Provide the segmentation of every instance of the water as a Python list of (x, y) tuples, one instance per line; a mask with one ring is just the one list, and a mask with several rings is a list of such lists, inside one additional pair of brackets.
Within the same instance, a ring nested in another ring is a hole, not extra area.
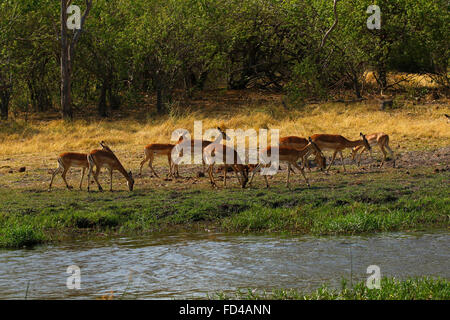
[[(271, 289), (276, 288), (295, 288), (310, 291), (325, 283), (338, 288), (343, 277), (350, 283), (350, 273), (353, 281), (368, 279), (366, 273), (368, 265), (379, 265), (382, 275), (403, 278), (410, 276), (437, 276), (450, 279), (450, 232), (444, 231), (430, 233), (391, 233), (366, 236), (328, 237), (290, 237), (220, 234), (159, 234), (148, 237), (108, 239), (91, 241), (76, 241), (54, 245), (40, 246), (30, 250), (0, 250), (0, 299), (23, 299), (27, 293), (28, 299), (94, 299), (113, 292), (115, 298), (161, 299), (203, 298), (218, 291), (233, 291), (239, 288)], [(81, 267), (81, 290), (68, 290), (65, 283), (70, 275), (66, 271), (71, 264)]]

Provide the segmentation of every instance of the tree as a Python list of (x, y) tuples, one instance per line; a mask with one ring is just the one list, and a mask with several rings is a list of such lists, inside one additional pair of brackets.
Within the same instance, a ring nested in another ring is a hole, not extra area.
[(75, 47), (78, 41), (84, 26), (87, 17), (92, 6), (92, 0), (86, 0), (86, 8), (81, 18), (80, 29), (75, 30), (73, 37), (70, 41), (67, 29), (67, 9), (73, 1), (71, 0), (61, 0), (61, 39), (60, 37), (61, 45), (61, 107), (62, 117), (67, 120), (73, 119), (72, 105), (71, 86), (72, 65), (73, 61)]

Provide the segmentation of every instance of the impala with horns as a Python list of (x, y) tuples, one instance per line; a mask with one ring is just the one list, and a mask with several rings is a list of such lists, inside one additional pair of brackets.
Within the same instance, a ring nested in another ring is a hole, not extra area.
[[(380, 168), (382, 167), (384, 163), (387, 159), (387, 155), (386, 148), (393, 160), (393, 165), (395, 168), (395, 157), (393, 152), (389, 146), (389, 136), (386, 134), (381, 132), (379, 133), (374, 133), (366, 136), (370, 146), (373, 147), (378, 145), (383, 154), (383, 159), (381, 163)], [(361, 150), (359, 154), (358, 166), (360, 165), (362, 153), (368, 150), (363, 146), (357, 146), (352, 149), (352, 159), (355, 160), (358, 155), (358, 151)]]
[[(311, 154), (315, 154), (317, 160), (318, 160), (320, 168), (325, 168), (326, 166), (325, 158), (317, 144), (316, 144), (308, 137), (308, 144), (302, 148), (296, 148), (280, 146), (274, 147), (269, 147), (264, 150), (260, 151), (260, 158), (259, 163), (253, 171), (252, 176), (250, 180), (249, 185), (252, 183), (254, 176), (257, 171), (261, 170), (261, 167), (267, 167), (271, 165), (270, 157), (273, 152), (278, 152), (279, 162), (288, 162), (288, 173), (287, 177), (286, 186), (289, 187), (290, 179), (291, 166), (295, 167), (300, 171), (309, 188), (310, 185), (302, 167), (299, 167), (297, 163), (299, 159), (303, 158), (305, 159)], [(266, 183), (266, 187), (269, 188), (269, 184), (268, 182), (267, 175), (263, 175)]]
[(316, 143), (319, 148), (323, 151), (328, 150), (333, 152), (332, 160), (326, 171), (328, 172), (335, 159), (337, 153), (341, 154), (340, 155), (344, 171), (345, 172), (346, 170), (342, 153), (342, 150), (349, 148), (353, 148), (359, 146), (364, 146), (371, 153), (371, 148), (364, 134), (360, 133), (361, 140), (351, 141), (340, 135), (326, 134), (315, 134), (311, 136), (312, 141)]
[[(101, 191), (103, 190), (98, 180), (98, 176), (100, 172), (101, 168), (105, 167), (109, 170), (110, 176), (110, 191), (112, 191), (112, 185), (113, 171), (116, 170), (120, 172), (124, 176), (127, 181), (127, 185), (130, 191), (133, 191), (134, 181), (131, 170), (128, 173), (113, 152), (103, 141), (100, 143), (103, 149), (99, 149), (93, 150), (88, 154), (87, 159), (89, 164), (88, 179), (88, 193), (90, 190), (90, 177), (92, 173), (99, 190)], [(93, 171), (94, 165), (96, 169), (95, 172)]]

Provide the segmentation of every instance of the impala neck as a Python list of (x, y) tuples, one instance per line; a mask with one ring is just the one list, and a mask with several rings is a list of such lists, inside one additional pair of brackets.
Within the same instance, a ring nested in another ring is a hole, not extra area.
[(131, 183), (131, 181), (130, 177), (128, 173), (123, 166), (116, 156), (114, 155), (115, 158), (117, 162), (118, 166), (117, 170), (125, 177), (127, 181)]
[(351, 147), (364, 146), (364, 140), (360, 139), (362, 140), (350, 141), (349, 139), (346, 143), (346, 147)]
[(129, 174), (120, 163), (119, 161), (120, 166), (118, 170), (126, 179), (127, 181), (131, 183), (131, 180)]

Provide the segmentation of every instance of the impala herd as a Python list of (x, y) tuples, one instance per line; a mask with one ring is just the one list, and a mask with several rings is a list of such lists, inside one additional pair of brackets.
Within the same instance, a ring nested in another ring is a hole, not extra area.
[[(244, 165), (234, 148), (221, 143), (223, 139), (230, 140), (226, 133), (217, 127), (220, 135), (213, 141), (187, 139), (185, 135), (181, 135), (176, 144), (150, 144), (144, 147), (144, 159), (140, 164), (139, 176), (144, 165), (148, 160), (150, 169), (155, 176), (159, 177), (153, 167), (154, 156), (167, 156), (169, 169), (169, 176), (179, 178), (178, 166), (172, 159), (173, 153), (181, 156), (185, 147), (190, 145), (191, 157), (196, 155), (194, 144), (201, 145), (201, 154), (196, 154), (202, 157), (203, 173), (205, 173), (205, 165), (208, 166), (208, 173), (212, 187), (216, 187), (213, 172), (216, 157), (223, 160), (224, 186), (226, 186), (227, 172), (229, 167), (234, 171), (242, 188), (252, 184), (255, 173), (271, 165), (271, 154), (278, 153), (279, 162), (287, 163), (288, 167), (286, 186), (289, 187), (290, 173), (294, 172), (293, 168), (298, 169), (309, 187), (310, 185), (304, 171), (305, 166), (310, 170), (308, 159), (309, 155), (314, 155), (317, 166), (322, 170), (328, 172), (338, 153), (341, 159), (344, 171), (346, 171), (342, 151), (347, 148), (351, 149), (352, 158), (355, 162), (359, 154), (358, 166), (360, 165), (362, 153), (367, 150), (372, 157), (372, 147), (378, 145), (384, 156), (380, 166), (382, 167), (387, 158), (387, 150), (392, 158), (395, 168), (395, 159), (393, 151), (389, 148), (389, 135), (382, 133), (375, 133), (367, 136), (361, 133), (359, 140), (351, 141), (340, 135), (324, 134), (315, 134), (307, 139), (296, 136), (289, 136), (280, 138), (278, 146), (265, 148), (259, 152), (259, 159), (257, 165)], [(90, 191), (91, 174), (100, 191), (103, 190), (98, 180), (100, 170), (104, 167), (109, 170), (110, 178), (110, 191), (112, 191), (112, 179), (114, 170), (119, 171), (127, 181), (128, 188), (132, 192), (135, 182), (131, 171), (126, 170), (110, 148), (102, 141), (100, 143), (101, 149), (92, 150), (89, 154), (68, 152), (60, 154), (57, 160), (59, 166), (53, 171), (48, 191), (51, 190), (55, 176), (60, 173), (68, 189), (73, 189), (67, 182), (66, 177), (67, 171), (72, 167), (82, 168), (82, 174), (79, 187), (81, 191), (86, 169), (88, 170), (88, 186), (86, 190)], [(328, 167), (326, 167), (326, 159), (322, 151), (333, 151), (332, 159)], [(267, 187), (269, 187), (267, 175), (263, 175)], [(253, 172), (249, 181), (249, 171)], [(302, 166), (297, 163), (301, 160)]]

